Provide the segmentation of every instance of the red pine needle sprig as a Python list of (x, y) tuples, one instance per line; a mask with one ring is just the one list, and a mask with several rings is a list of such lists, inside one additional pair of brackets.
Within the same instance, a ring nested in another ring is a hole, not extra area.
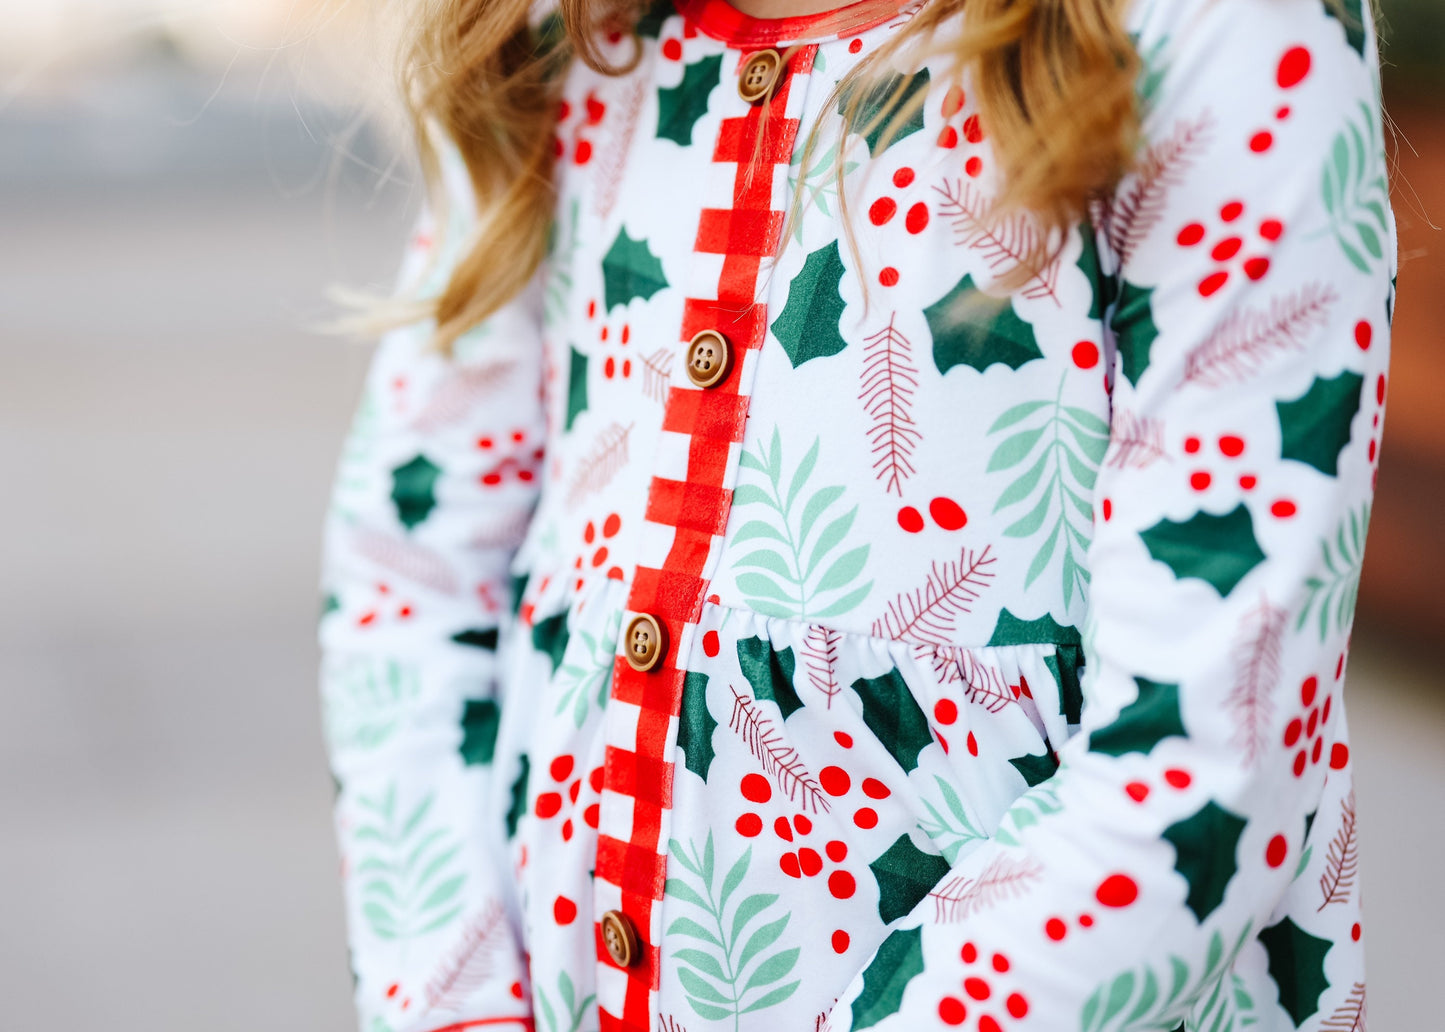
[(1354, 790), (1341, 803), (1342, 813), (1340, 827), (1330, 843), (1326, 858), (1326, 867), (1320, 878), (1320, 889), (1324, 899), (1316, 911), (1323, 911), (1328, 905), (1348, 902), (1358, 871), (1358, 853), (1357, 826)]
[(946, 562), (935, 561), (923, 586), (902, 593), (889, 603), (885, 614), (873, 622), (874, 636), (948, 646), (955, 630), (958, 617), (969, 612), (972, 604), (995, 574), (989, 568), (997, 559), (990, 555), (991, 546), (986, 546), (980, 554), (965, 546), (959, 560)]
[(730, 686), (735, 699), (728, 727), (742, 738), (743, 742), (791, 802), (806, 811), (811, 807), (814, 813), (830, 812), (831, 806), (818, 783), (807, 769), (796, 749), (786, 744), (768, 715), (760, 710), (755, 699)]
[(976, 879), (956, 875), (928, 894), (935, 902), (937, 922), (957, 923), (967, 919), (971, 915), (1010, 899), (1022, 897), (1042, 875), (1042, 868), (1032, 859), (1001, 856), (989, 863)]
[(1271, 300), (1267, 312), (1256, 309), (1238, 309), (1224, 318), (1207, 339), (1192, 349), (1184, 358), (1184, 381), (1211, 387), (1243, 382), (1258, 371), (1277, 353), (1303, 349), (1312, 329), (1325, 325), (1331, 307), (1339, 298), (1331, 285), (1315, 283)]
[(1243, 752), (1246, 763), (1253, 767), (1262, 752), (1274, 712), (1274, 706), (1271, 695), (1280, 678), (1283, 637), (1287, 621), (1287, 612), (1272, 605), (1262, 596), (1259, 605), (1244, 615), (1233, 646), (1234, 683), (1224, 703), (1233, 716), (1236, 726), (1231, 742)]
[(886, 327), (865, 339), (864, 360), (859, 397), (870, 420), (868, 435), (875, 458), (873, 468), (878, 479), (884, 482), (886, 491), (902, 496), (902, 482), (916, 472), (911, 460), (922, 435), (910, 413), (919, 382), (917, 366), (913, 363), (911, 342), (895, 327), (896, 311)]

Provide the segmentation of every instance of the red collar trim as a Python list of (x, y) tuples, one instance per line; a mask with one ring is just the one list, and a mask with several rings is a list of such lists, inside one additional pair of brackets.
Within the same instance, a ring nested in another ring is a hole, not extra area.
[(806, 16), (770, 19), (755, 18), (740, 11), (727, 0), (675, 0), (675, 6), (684, 17), (706, 35), (739, 49), (750, 49), (784, 42), (794, 43), (837, 38), (871, 28), (888, 21), (912, 5), (916, 0), (861, 0), (840, 8)]

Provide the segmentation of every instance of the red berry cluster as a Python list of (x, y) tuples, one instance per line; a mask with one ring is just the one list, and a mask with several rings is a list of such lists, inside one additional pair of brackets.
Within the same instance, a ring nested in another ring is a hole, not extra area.
[(1323, 730), (1331, 714), (1332, 694), (1326, 692), (1323, 701), (1318, 705), (1314, 704), (1320, 689), (1317, 677), (1312, 675), (1303, 680), (1300, 691), (1302, 713), (1292, 719), (1286, 727), (1283, 737), (1283, 744), (1288, 750), (1298, 747), (1291, 770), (1296, 778), (1302, 777), (1308, 768), (1320, 762), (1323, 751)]
[(1030, 1008), (1026, 997), (1020, 992), (1008, 990), (1006, 975), (1011, 971), (1011, 963), (1003, 953), (994, 952), (986, 965), (982, 963), (982, 954), (971, 941), (963, 945), (960, 956), (967, 968), (960, 984), (961, 992), (943, 997), (938, 1004), (938, 1016), (948, 1026), (962, 1026), (972, 1017), (979, 1032), (1003, 1032), (1004, 1026), (1001, 1022), (1003, 1015), (1022, 1021), (1028, 1014)]

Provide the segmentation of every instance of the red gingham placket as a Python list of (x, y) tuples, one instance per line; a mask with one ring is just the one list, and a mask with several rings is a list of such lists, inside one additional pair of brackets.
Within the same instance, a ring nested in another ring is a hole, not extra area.
[[(724, 257), (716, 299), (686, 299), (680, 337), (686, 342), (702, 329), (714, 329), (727, 336), (736, 357), (725, 380), (710, 390), (671, 386), (664, 415), (663, 434), (686, 437), (686, 480), (653, 476), (645, 515), (651, 531), (663, 528), (672, 536), (661, 568), (637, 567), (627, 604), (630, 612), (651, 614), (665, 626), (669, 646), (662, 662), (645, 674), (634, 670), (620, 655), (615, 661), (611, 699), (636, 708), (636, 728), (628, 749), (608, 736), (602, 796), (625, 796), (612, 805), (631, 808), (630, 832), (625, 841), (608, 834), (605, 822), (599, 837), (595, 878), (611, 887), (637, 932), (641, 957), (623, 974), (607, 953), (598, 921), (595, 932), (600, 965), (598, 998), (602, 1032), (651, 1032), (653, 994), (659, 987), (660, 951), (652, 925), (666, 882), (666, 835), (672, 802), (673, 754), (691, 629), (700, 617), (717, 545), (725, 531), (732, 499), (729, 477), (734, 449), (742, 444), (749, 399), (743, 378), (751, 379), (750, 355), (762, 346), (767, 330), (766, 306), (757, 300), (763, 263), (775, 253), (787, 213), (773, 207), (774, 182), (780, 168), (786, 173), (798, 131), (799, 119), (784, 117), (795, 77), (811, 72), (815, 45), (794, 51), (769, 100), (721, 123), (711, 160), (736, 165), (731, 208), (702, 210), (694, 252)], [(620, 1016), (608, 1010), (607, 971), (627, 977)]]

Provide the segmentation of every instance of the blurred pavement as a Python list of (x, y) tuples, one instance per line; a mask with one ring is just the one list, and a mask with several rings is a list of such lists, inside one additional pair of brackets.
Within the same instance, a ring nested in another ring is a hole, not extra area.
[[(0, 478), (7, 502), (0, 514), (0, 1027), (7, 1031), (105, 1029), (109, 1032), (340, 1032), (354, 1026), (319, 721), (313, 638), (318, 533), (332, 463), (365, 367), (366, 349), (304, 330), (328, 311), (321, 292), (329, 283), (385, 284), (398, 256), (414, 192), (341, 161), (323, 140), (346, 119), (231, 83), (207, 106), (215, 81), (163, 69), (117, 76), (66, 96), (29, 96), (0, 111)], [(1350, 709), (1362, 817), (1371, 1014), (1376, 1032), (1441, 1028), (1435, 982), (1445, 961), (1445, 909), (1437, 873), (1445, 848), (1445, 689), (1437, 659), (1359, 634), (1350, 670)]]

